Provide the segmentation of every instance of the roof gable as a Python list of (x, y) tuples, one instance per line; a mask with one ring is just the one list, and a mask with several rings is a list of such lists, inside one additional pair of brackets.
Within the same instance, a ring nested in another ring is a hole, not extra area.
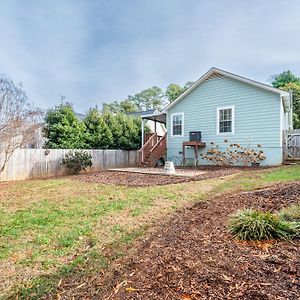
[(285, 97), (290, 97), (290, 93), (284, 91), (273, 87), (269, 85), (258, 82), (229, 72), (213, 67), (200, 78), (187, 90), (181, 95), (171, 103), (167, 106), (165, 107), (164, 111), (167, 111), (174, 106), (204, 82), (211, 79), (218, 77), (226, 77), (231, 78), (236, 80), (256, 87), (267, 91), (272, 92)]

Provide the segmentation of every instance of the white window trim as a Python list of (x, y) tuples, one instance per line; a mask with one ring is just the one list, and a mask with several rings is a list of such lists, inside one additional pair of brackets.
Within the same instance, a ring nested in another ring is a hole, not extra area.
[[(183, 112), (180, 112), (176, 113), (172, 113), (171, 116), (170, 120), (171, 124), (171, 137), (183, 137), (184, 135), (184, 114)], [(182, 134), (180, 135), (173, 135), (173, 116), (177, 116), (175, 115), (181, 115), (182, 117)]]
[[(234, 135), (235, 133), (235, 105), (231, 105), (229, 106), (217, 107), (216, 114), (216, 134), (219, 135)], [(231, 109), (232, 111), (232, 132), (219, 132), (219, 114), (220, 110), (224, 110), (226, 109)]]

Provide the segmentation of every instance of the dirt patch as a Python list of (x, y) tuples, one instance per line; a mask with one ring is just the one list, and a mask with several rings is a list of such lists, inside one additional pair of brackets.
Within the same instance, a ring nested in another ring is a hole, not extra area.
[(262, 190), (218, 197), (206, 202), (198, 203), (177, 213), (165, 224), (160, 226), (157, 231), (141, 243), (134, 254), (126, 261), (120, 260), (109, 277), (101, 275), (81, 278), (75, 276), (64, 281), (56, 292), (60, 299), (69, 299), (73, 297), (77, 299), (223, 299), (299, 299), (300, 291), (300, 241), (296, 240), (292, 242), (271, 242), (249, 243), (235, 241), (227, 231), (227, 222), (230, 214), (241, 208), (253, 208), (273, 211), (300, 201), (300, 182), (295, 182)]
[(165, 185), (170, 184), (181, 183), (191, 181), (197, 181), (207, 179), (215, 178), (219, 178), (227, 175), (234, 174), (240, 172), (245, 169), (235, 168), (212, 168), (210, 169), (205, 169), (203, 174), (196, 176), (192, 177), (174, 176), (147, 174), (133, 173), (129, 172), (107, 171), (100, 172), (89, 174), (84, 174), (75, 176), (72, 178), (85, 182), (89, 182), (106, 184), (121, 185), (135, 187), (141, 187), (159, 185)]

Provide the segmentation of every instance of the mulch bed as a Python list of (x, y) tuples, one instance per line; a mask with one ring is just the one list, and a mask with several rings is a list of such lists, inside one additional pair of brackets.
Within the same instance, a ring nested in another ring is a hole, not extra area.
[(300, 182), (281, 184), (271, 188), (257, 191), (217, 197), (206, 202), (199, 203), (190, 208), (186, 208), (176, 214), (166, 223), (161, 225), (158, 230), (145, 240), (138, 246), (134, 255), (117, 265), (111, 273), (105, 276), (77, 277), (70, 278), (63, 281), (57, 291), (61, 299), (118, 299), (211, 299), (299, 299), (300, 293), (300, 241), (276, 241), (255, 243), (239, 242), (232, 237), (227, 231), (227, 222), (230, 214), (241, 208), (252, 207), (257, 209), (274, 211), (300, 201)]
[(239, 172), (243, 170), (242, 168), (235, 168), (216, 168), (204, 169), (205, 173), (198, 176), (192, 177), (188, 177), (147, 174), (113, 171), (106, 171), (88, 174), (83, 174), (75, 176), (74, 178), (81, 181), (86, 182), (92, 182), (106, 184), (121, 185), (135, 187), (141, 187), (159, 185), (163, 185), (179, 183), (191, 181), (208, 179), (221, 177)]

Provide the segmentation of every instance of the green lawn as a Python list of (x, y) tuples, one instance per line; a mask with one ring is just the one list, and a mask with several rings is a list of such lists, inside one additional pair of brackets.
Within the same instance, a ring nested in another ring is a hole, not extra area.
[[(229, 191), (244, 190), (250, 190), (274, 183), (300, 179), (300, 166), (291, 166), (278, 168), (247, 172), (221, 179), (213, 179), (174, 185), (139, 188), (133, 188), (92, 183), (84, 183), (70, 177), (56, 179), (23, 181), (11, 183), (0, 183), (0, 297), (19, 291), (19, 298), (36, 298), (56, 284), (61, 276), (65, 276), (78, 266), (84, 264), (85, 268), (84, 272), (91, 272), (107, 268), (112, 261), (121, 255), (125, 255), (134, 241), (152, 228), (155, 223), (171, 213), (175, 210), (198, 201), (202, 201), (217, 193)], [(88, 267), (85, 261), (89, 261)]]

